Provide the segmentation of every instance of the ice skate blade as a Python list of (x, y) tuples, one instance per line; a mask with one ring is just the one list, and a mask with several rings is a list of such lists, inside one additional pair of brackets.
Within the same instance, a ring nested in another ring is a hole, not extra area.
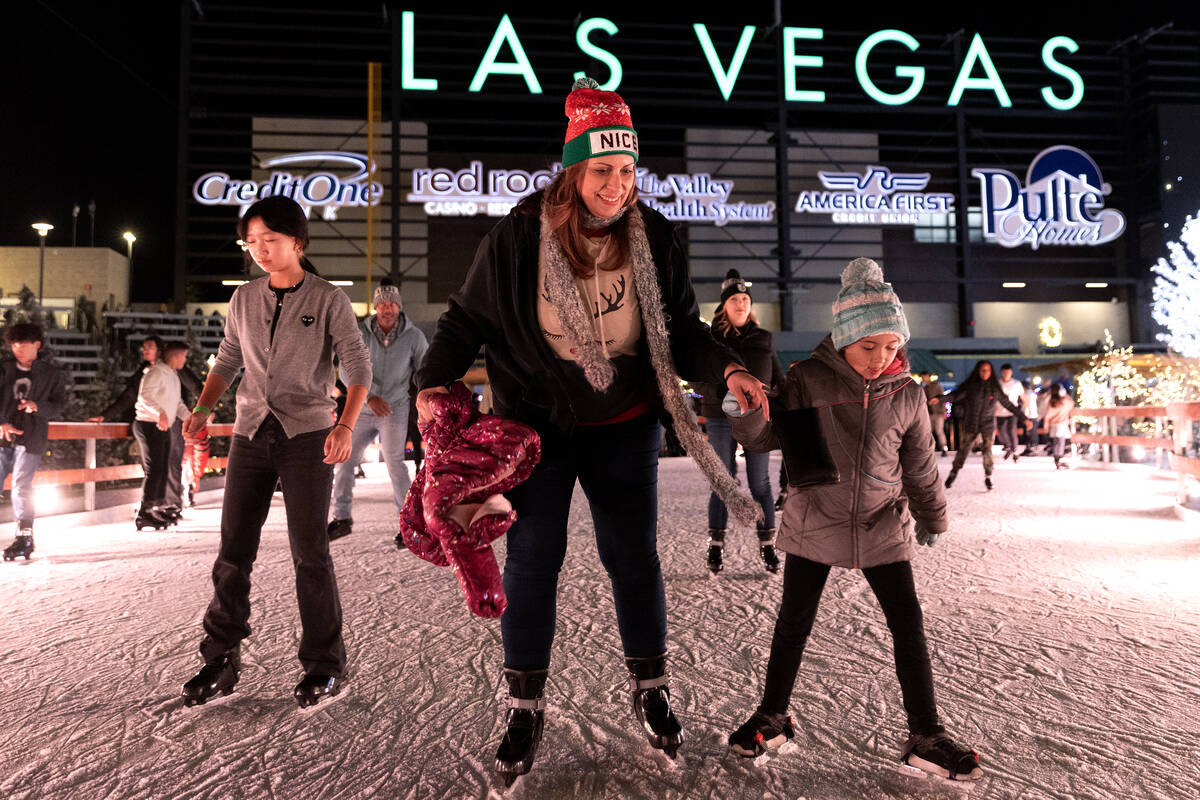
[(916, 761), (930, 766), (928, 770), (902, 762), (899, 766), (899, 771), (903, 774), (916, 778), (933, 780), (941, 784), (953, 786), (963, 789), (971, 789), (983, 776), (982, 770), (977, 767), (970, 773), (956, 778), (950, 778), (948, 771), (914, 756)]
[(751, 760), (756, 765), (767, 759), (772, 752), (777, 752), (782, 755), (796, 750), (796, 745), (783, 732), (778, 735), (762, 743), (763, 749), (756, 751), (747, 750), (735, 744), (729, 744), (730, 750), (741, 758)]
[(232, 687), (221, 690), (215, 694), (208, 697), (192, 697), (184, 696), (182, 699), (185, 707), (190, 708), (197, 706), (213, 706), (222, 705), (234, 699), (233, 695), (234, 689)]
[(344, 697), (347, 693), (345, 689), (338, 688), (333, 692), (315, 697), (295, 697), (299, 707), (299, 713), (307, 715), (311, 715), (336, 702)]

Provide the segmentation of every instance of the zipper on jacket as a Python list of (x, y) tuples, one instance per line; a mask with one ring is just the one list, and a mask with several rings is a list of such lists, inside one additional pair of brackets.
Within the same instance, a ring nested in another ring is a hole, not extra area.
[(869, 381), (865, 381), (864, 386), (862, 408), (862, 415), (857, 455), (854, 466), (855, 472), (851, 518), (852, 564), (855, 569), (859, 569), (859, 556), (857, 516), (861, 489), (861, 464), (866, 436), (870, 386)]

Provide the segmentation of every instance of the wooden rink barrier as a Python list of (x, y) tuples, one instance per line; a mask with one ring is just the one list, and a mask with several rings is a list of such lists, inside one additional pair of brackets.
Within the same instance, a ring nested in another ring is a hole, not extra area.
[[(54, 485), (61, 486), (82, 484), (84, 488), (84, 511), (96, 510), (96, 482), (139, 479), (145, 476), (140, 463), (124, 464), (100, 467), (96, 467), (96, 441), (103, 439), (119, 439), (132, 438), (131, 425), (126, 423), (50, 422), (48, 439), (52, 441), (84, 440), (84, 467), (52, 470), (40, 470), (35, 474), (33, 486)], [(233, 432), (233, 423), (212, 423), (207, 426), (210, 437), (231, 436)], [(208, 469), (223, 469), (227, 463), (227, 457), (209, 457)], [(3, 489), (11, 491), (12, 475), (5, 479)]]
[[(1189, 500), (1187, 478), (1200, 478), (1200, 458), (1187, 455), (1193, 423), (1200, 419), (1200, 401), (1170, 403), (1166, 406), (1123, 406), (1108, 408), (1074, 408), (1074, 416), (1099, 418), (1102, 432), (1098, 434), (1073, 432), (1072, 441), (1081, 444), (1097, 444), (1101, 446), (1101, 458), (1103, 462), (1114, 462), (1112, 447), (1137, 446), (1156, 449), (1161, 456), (1155, 461), (1177, 475), (1177, 503), (1185, 506)], [(1155, 436), (1119, 435), (1115, 433), (1119, 419), (1144, 418), (1155, 420)], [(1164, 435), (1167, 421), (1171, 422), (1172, 436)]]
[[(1160, 465), (1176, 473), (1178, 478), (1177, 501), (1181, 504), (1188, 503), (1187, 478), (1200, 479), (1200, 458), (1187, 455), (1193, 421), (1200, 420), (1200, 402), (1180, 402), (1162, 406), (1125, 406), (1109, 408), (1075, 408), (1075, 417), (1091, 417), (1100, 419), (1101, 433), (1073, 432), (1072, 442), (1101, 445), (1101, 460), (1106, 463), (1115, 461), (1112, 447), (1140, 446), (1160, 451)], [(96, 467), (96, 444), (97, 440), (132, 438), (131, 426), (126, 423), (50, 422), (49, 439), (53, 441), (80, 440), (85, 442), (84, 467), (53, 470), (38, 470), (33, 485), (84, 485), (84, 511), (96, 510), (96, 482), (137, 479), (143, 478), (142, 466), (136, 463)], [(1119, 435), (1115, 433), (1119, 419), (1152, 418), (1155, 423), (1155, 436)], [(211, 423), (206, 427), (211, 437), (227, 437), (233, 434), (233, 423)], [(227, 464), (227, 457), (210, 457), (208, 469), (224, 469)], [(1165, 436), (1167, 420), (1172, 423), (1173, 436)], [(4, 490), (11, 489), (12, 476), (4, 481)]]

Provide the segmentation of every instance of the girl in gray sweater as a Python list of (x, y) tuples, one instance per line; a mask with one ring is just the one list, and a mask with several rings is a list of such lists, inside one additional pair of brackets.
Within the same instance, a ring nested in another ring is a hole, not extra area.
[[(205, 665), (181, 690), (186, 705), (202, 703), (218, 692), (229, 694), (238, 679), (240, 641), (248, 635), (250, 574), (277, 480), (282, 485), (302, 628), (299, 656), (305, 674), (293, 693), (302, 708), (342, 689), (346, 658), (342, 635), (342, 615), (326, 530), (334, 465), (349, 458), (352, 432), (372, 378), (371, 363), (347, 295), (321, 278), (302, 252), (309, 242), (305, 212), (292, 199), (274, 195), (252, 205), (238, 224), (239, 237), (247, 257), (269, 274), (239, 287), (230, 300), (224, 337), (201, 396), (184, 428), (190, 436), (201, 430), (220, 396), (244, 368), (237, 394), (237, 415), (227, 469), (219, 552), (213, 568), (214, 595), (205, 614), (200, 649)], [(331, 391), (334, 379), (333, 355), (338, 357), (349, 388), (341, 419), (335, 419)]]

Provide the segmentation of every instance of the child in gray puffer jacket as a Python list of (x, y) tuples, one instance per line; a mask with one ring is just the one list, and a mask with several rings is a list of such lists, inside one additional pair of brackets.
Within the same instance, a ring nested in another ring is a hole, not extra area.
[[(983, 776), (975, 752), (952, 741), (942, 726), (935, 703), (931, 666), (910, 561), (916, 543), (932, 545), (947, 528), (946, 502), (937, 471), (924, 392), (909, 376), (904, 347), (910, 335), (900, 302), (876, 262), (860, 257), (846, 267), (834, 308), (834, 327), (808, 360), (791, 366), (781, 386), (772, 417), (778, 424), (786, 409), (813, 408), (838, 477), (819, 485), (788, 488), (776, 547), (786, 552), (783, 595), (773, 637), (762, 700), (756, 712), (728, 738), (731, 749), (740, 756), (754, 757), (791, 739), (795, 731), (786, 710), (828, 573), (833, 566), (861, 569), (882, 608), (893, 637), (894, 653), (910, 734), (899, 755), (904, 765), (954, 780), (975, 780)], [(729, 397), (726, 406), (735, 437), (751, 452), (779, 447), (779, 431), (789, 430), (766, 421), (759, 409), (740, 416)], [(789, 464), (790, 481), (804, 471)]]

